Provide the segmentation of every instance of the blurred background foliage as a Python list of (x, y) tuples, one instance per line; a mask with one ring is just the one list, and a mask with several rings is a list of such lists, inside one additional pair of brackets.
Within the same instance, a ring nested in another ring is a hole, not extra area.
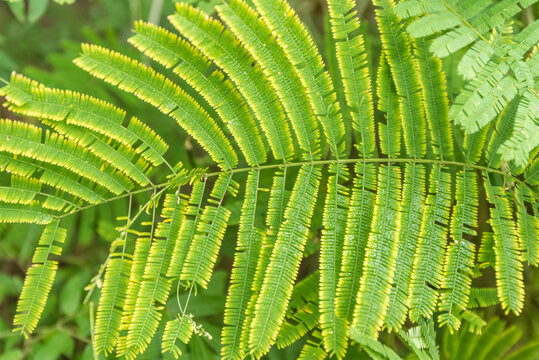
[[(71, 61), (79, 54), (80, 42), (89, 42), (105, 46), (147, 63), (127, 42), (134, 21), (138, 19), (150, 20), (170, 29), (166, 16), (174, 11), (174, 0), (0, 0), (0, 79), (7, 79), (12, 71), (20, 72), (49, 86), (81, 91), (113, 103), (152, 126), (171, 146), (167, 154), (171, 162), (183, 162), (186, 167), (210, 165), (210, 161), (173, 121), (134, 97), (104, 83), (76, 67)], [(41, 232), (38, 226), (18, 225), (0, 225), (0, 360), (35, 359), (43, 360), (64, 359), (104, 359), (92, 352), (91, 341), (92, 314), (102, 278), (101, 267), (107, 256), (110, 244), (116, 237), (116, 227), (122, 224), (116, 219), (127, 214), (127, 202), (117, 201), (109, 205), (91, 208), (80, 215), (68, 217), (63, 225), (69, 229), (70, 236), (62, 257), (56, 281), (36, 333), (29, 340), (11, 331), (17, 298), (36, 243)], [(486, 320), (494, 322), (488, 338), (466, 332), (453, 335), (439, 329), (437, 337), (443, 359), (476, 359), (473, 345), (480, 341), (483, 359), (505, 359), (507, 354), (539, 339), (539, 272), (527, 266), (525, 276), (527, 297), (523, 314), (519, 317), (503, 315), (497, 306), (484, 313)], [(188, 308), (210, 336), (194, 336), (184, 352), (186, 359), (218, 359), (219, 339), (229, 271), (232, 263), (235, 230), (233, 225), (227, 233), (218, 270), (213, 276), (208, 289), (198, 293)], [(333, 62), (331, 46), (326, 48), (324, 34), (327, 23), (324, 0), (291, 0), (292, 5), (311, 29), (318, 44), (329, 63)], [(362, 18), (362, 26), (373, 71), (377, 63), (380, 45), (372, 6), (368, 0), (358, 0), (358, 10)], [(456, 60), (461, 54), (443, 59), (447, 75), (449, 95), (452, 99), (463, 81), (456, 71)], [(416, 356), (396, 334), (383, 334), (380, 340), (402, 356), (412, 358)], [(296, 359), (303, 345), (298, 342), (285, 350), (273, 349), (267, 359)], [(318, 250), (314, 240), (306, 252), (302, 271), (308, 273), (317, 267), (316, 256), (311, 256)], [(187, 294), (179, 288), (177, 294), (172, 296), (166, 309), (170, 318), (179, 311), (178, 298), (184, 304)], [(209, 14), (220, 0), (181, 0), (196, 5)], [(162, 357), (159, 344), (154, 340), (143, 359), (158, 359)], [(349, 359), (366, 359), (367, 355), (358, 350), (349, 352)], [(145, 203), (151, 194), (143, 192), (134, 199), (139, 205)], [(203, 100), (186, 84), (180, 85), (204, 104)], [(537, 17), (539, 10), (537, 6), (523, 15)], [(17, 117), (0, 107), (0, 117)], [(498, 339), (506, 339), (508, 345), (500, 348)], [(156, 172), (155, 178), (163, 178), (168, 174)], [(237, 201), (236, 224), (241, 203)], [(168, 71), (153, 63), (162, 73)], [(503, 317), (503, 322), (494, 321), (498, 317)], [(537, 344), (530, 351), (539, 351)]]

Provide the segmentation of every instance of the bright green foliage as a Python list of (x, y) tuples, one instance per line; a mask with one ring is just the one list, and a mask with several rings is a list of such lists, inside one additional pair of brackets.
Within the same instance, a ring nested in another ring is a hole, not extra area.
[(488, 126), (479, 131), (472, 134), (467, 134), (464, 136), (463, 147), (463, 151), (465, 159), (468, 163), (476, 164), (480, 161), (483, 156), (483, 148), (486, 143), (487, 133), (490, 127)]
[(497, 296), (496, 288), (471, 288), (470, 293), (468, 306), (469, 308), (486, 307), (494, 305), (499, 304), (499, 300)]
[(454, 122), (459, 125), (468, 133), (473, 133), (482, 128), (503, 111), (509, 102), (518, 96), (519, 114), (515, 119), (514, 131), (503, 143), (499, 150), (499, 154), (506, 161), (512, 160), (520, 166), (525, 165), (530, 154), (539, 143), (537, 113), (537, 56), (528, 54), (539, 41), (538, 31), (539, 21), (535, 21), (520, 31), (514, 32), (510, 18), (536, 2), (536, 0), (515, 0), (470, 2), (453, 0), (407, 0), (397, 5), (397, 14), (404, 19), (413, 18), (407, 29), (412, 36), (418, 38), (435, 37), (430, 45), (430, 50), (437, 56), (444, 57), (470, 45), (459, 63), (458, 70), (468, 82), (451, 107), (449, 115)]
[[(55, 210), (59, 211), (71, 206), (76, 205), (57, 196), (41, 192), (44, 184), (35, 178), (28, 178), (17, 175), (11, 175), (10, 186), (0, 187), (0, 201), (6, 203), (6, 208), (14, 211), (18, 208), (22, 213), (24, 209), (19, 207), (21, 205), (33, 207), (37, 210), (40, 196), (45, 197), (41, 204), (41, 208), (49, 210)], [(45, 224), (51, 221), (51, 218), (47, 211), (42, 211), (43, 217), (38, 221)], [(10, 215), (9, 211), (3, 215), (7, 221), (8, 216), (16, 220), (16, 216)], [(32, 221), (31, 210), (25, 217)]]
[(120, 328), (120, 337), (116, 343), (116, 347), (118, 354), (125, 354), (127, 346), (127, 332), (131, 323), (141, 284), (145, 266), (148, 256), (151, 244), (151, 238), (144, 236), (136, 239), (136, 243), (133, 255), (132, 265), (129, 275), (129, 284), (126, 291), (126, 298), (124, 302), (123, 307)]
[(486, 155), (487, 163), (491, 166), (496, 167), (500, 167), (503, 162), (503, 158), (499, 152), (500, 147), (511, 135), (514, 125), (514, 121), (518, 105), (518, 99), (513, 99), (499, 115), (495, 125), (495, 130), (489, 142)]
[(446, 243), (447, 226), (449, 218), (451, 195), (451, 177), (441, 166), (434, 166), (430, 172), (428, 194), (425, 201), (425, 210), (423, 214), (422, 225), (414, 259), (413, 270), (411, 278), (410, 289), (408, 304), (410, 308), (410, 317), (412, 321), (416, 321), (421, 317), (431, 317), (435, 308), (439, 293), (434, 289), (439, 289), (441, 284), (442, 272)]
[(255, 226), (255, 220), (258, 195), (258, 191), (260, 172), (254, 171), (249, 173), (245, 189), (245, 199), (243, 204), (235, 256), (227, 300), (222, 338), (222, 357), (227, 359), (240, 358), (243, 356), (241, 347), (241, 334), (247, 308), (252, 295), (252, 287), (254, 280), (257, 262), (262, 243), (263, 235), (262, 230)]
[(125, 353), (127, 357), (134, 357), (139, 353), (143, 352), (158, 327), (161, 316), (160, 309), (165, 305), (168, 298), (172, 280), (166, 277), (175, 244), (179, 239), (179, 234), (185, 203), (172, 194), (167, 194), (164, 200), (161, 216), (164, 220), (159, 222), (155, 230), (151, 229), (151, 244), (137, 295), (126, 338), (126, 346)]
[[(36, 117), (69, 124), (71, 128), (84, 128), (94, 133), (92, 145), (102, 144), (101, 135), (106, 139), (112, 139), (126, 146), (122, 150), (114, 152), (116, 157), (125, 156), (122, 152), (132, 156), (138, 154), (157, 167), (165, 160), (161, 157), (166, 151), (168, 147), (160, 137), (136, 118), (132, 118), (126, 127), (122, 126), (125, 121), (125, 112), (113, 105), (80, 93), (48, 88), (19, 74), (13, 73), (9, 84), (2, 89), (1, 93), (6, 96), (10, 110), (22, 115)], [(132, 170), (126, 175), (130, 175), (141, 185), (146, 185), (149, 181), (144, 174), (144, 163), (131, 164), (130, 159), (117, 165), (119, 170)], [(131, 147), (137, 140), (142, 143), (136, 147)], [(91, 144), (85, 145), (91, 149)], [(102, 159), (111, 162), (109, 158)], [(82, 135), (89, 135), (87, 131)], [(69, 132), (63, 135), (69, 136)], [(96, 155), (101, 155), (98, 151)]]
[(125, 91), (134, 93), (138, 97), (154, 106), (164, 113), (171, 116), (211, 154), (214, 160), (225, 168), (233, 168), (237, 163), (237, 157), (229, 142), (222, 131), (203, 109), (188, 95), (169, 80), (149, 67), (116, 52), (94, 45), (82, 44), (83, 55), (74, 61), (77, 65), (97, 77), (103, 79), (109, 83), (117, 86)]
[(356, 164), (354, 183), (348, 209), (348, 216), (346, 224), (346, 230), (342, 253), (341, 268), (336, 296), (336, 315), (347, 322), (352, 321), (354, 308), (356, 299), (359, 289), (360, 281), (363, 271), (363, 263), (365, 255), (365, 251), (369, 236), (375, 202), (375, 195), (377, 183), (376, 168), (371, 164)]
[(431, 1), (414, 0), (403, 2), (397, 10), (400, 16), (408, 18), (424, 14), (428, 14), (408, 25), (408, 30), (414, 37), (423, 37), (444, 30), (450, 30), (438, 37), (431, 46), (436, 55), (443, 57), (460, 49), (487, 35), (490, 30), (504, 24), (507, 19), (536, 2), (536, 0), (507, 0), (497, 3), (491, 0), (483, 1), (481, 5), (465, 2), (437, 0)]
[[(513, 132), (508, 140), (502, 144), (498, 153), (503, 154), (505, 159), (514, 159), (518, 165), (524, 165), (528, 156), (539, 144), (538, 126), (539, 120), (538, 110), (539, 106), (539, 97), (536, 89), (527, 89), (522, 95), (520, 99), (515, 118)], [(537, 69), (538, 64), (533, 64)], [(536, 79), (539, 75), (537, 74), (535, 75)], [(535, 31), (539, 32), (539, 29)]]
[(495, 206), (490, 209), (491, 213), (490, 223), (494, 231), (494, 246), (496, 278), (498, 293), (502, 306), (506, 312), (510, 311), (517, 314), (522, 310), (524, 293), (523, 288), (522, 259), (520, 245), (517, 239), (517, 232), (510, 209), (509, 201), (504, 196), (502, 187), (493, 185), (487, 175), (485, 175), (485, 180), (487, 195), (489, 202)]
[(346, 334), (343, 319), (337, 316), (336, 309), (336, 296), (341, 266), (342, 251), (346, 232), (346, 227), (349, 197), (348, 190), (342, 183), (346, 181), (348, 176), (340, 165), (330, 168), (330, 174), (327, 181), (327, 195), (325, 201), (323, 216), (323, 226), (320, 249), (320, 323), (322, 331), (324, 346), (328, 353), (336, 353), (337, 357), (343, 357), (345, 352)]
[(300, 80), (296, 75), (294, 69), (282, 48), (274, 41), (268, 41), (272, 36), (271, 29), (259, 18), (257, 13), (243, 2), (234, 0), (218, 8), (219, 14), (238, 38), (247, 48), (261, 67), (277, 94), (292, 124), (300, 146), (306, 153), (305, 158), (310, 159), (319, 158), (319, 134), (313, 112), (314, 110), (309, 102), (305, 89)]
[[(189, 137), (184, 145), (171, 134), (168, 146), (157, 133), (162, 130), (140, 113), (139, 120), (113, 105), (84, 94), (47, 87), (16, 73), (0, 91), (9, 110), (22, 118), (0, 122), (0, 222), (22, 222), (46, 225), (24, 285), (14, 327), (27, 336), (35, 329), (52, 284), (65, 231), (58, 227), (59, 220), (100, 205), (112, 215), (108, 202), (129, 198), (128, 215), (110, 227), (110, 220), (81, 218), (79, 239), (88, 239), (87, 229), (97, 224), (99, 235), (112, 241), (110, 254), (89, 288), (101, 288), (92, 342), (96, 352), (133, 359), (157, 356), (152, 341), (158, 333), (163, 357), (197, 356), (206, 346), (224, 359), (271, 358), (274, 346), (301, 359), (373, 357), (398, 359), (398, 354), (376, 340), (383, 331), (394, 332), (420, 360), (449, 358), (442, 352), (461, 342), (456, 352), (458, 359), (502, 357), (519, 336), (518, 331), (484, 321), (482, 309), (499, 304), (505, 311), (519, 314), (524, 305), (523, 262), (537, 266), (539, 261), (537, 126), (537, 21), (517, 32), (510, 29), (509, 18), (531, 1), (476, 1), (374, 0), (375, 15), (382, 45), (364, 38), (354, 0), (328, 0), (326, 47), (331, 63), (329, 72), (313, 35), (285, 0), (229, 0), (220, 2), (213, 17), (183, 2), (169, 19), (177, 33), (151, 23), (137, 22), (130, 43), (150, 59), (138, 61), (97, 45), (85, 45), (75, 63), (94, 76), (141, 99), (177, 121)], [(450, 332), (466, 330), (486, 336), (447, 335), (438, 353), (434, 320)], [(204, 164), (205, 169), (169, 165), (165, 157), (181, 152), (190, 164)], [(467, 82), (463, 88), (447, 82), (445, 70), (452, 76), (459, 70)], [(466, 47), (461, 64), (437, 58)], [(478, 279), (494, 268), (496, 285)], [(217, 306), (215, 287), (221, 296), (227, 278), (227, 299)], [(534, 344), (511, 356), (531, 356)], [(201, 313), (222, 324), (222, 330), (208, 323)], [(162, 75), (147, 64), (153, 61), (163, 70)], [(222, 321), (213, 309), (225, 312)]]
[[(457, 124), (463, 125), (468, 132), (472, 133), (480, 129), (488, 123), (496, 114), (500, 113), (507, 103), (513, 99), (517, 94), (517, 89), (510, 83), (510, 79), (506, 75), (510, 69), (508, 64), (505, 63), (497, 64), (488, 63), (471, 82), (469, 88), (467, 88), (456, 98), (455, 102), (450, 111), (450, 115)], [(480, 101), (480, 107), (476, 104)], [(472, 104), (477, 105), (472, 108)]]
[(128, 39), (132, 44), (151, 58), (167, 67), (173, 67), (173, 71), (184, 79), (206, 99), (210, 105), (216, 109), (222, 120), (228, 127), (242, 151), (248, 164), (253, 165), (265, 162), (266, 154), (258, 128), (251, 117), (248, 108), (228, 80), (224, 80), (224, 74), (217, 70), (212, 72), (209, 76), (204, 75), (209, 71), (211, 63), (194, 48), (190, 44), (164, 29), (149, 23), (135, 22), (135, 29), (136, 35)]
[(443, 159), (451, 160), (454, 156), (452, 133), (448, 113), (448, 102), (446, 88), (446, 81), (442, 66), (441, 60), (428, 53), (428, 40), (421, 38), (415, 41), (414, 52), (416, 56), (419, 76), (424, 103), (425, 115), (431, 135), (431, 145), (436, 156)]
[(66, 237), (66, 230), (59, 227), (58, 221), (57, 221), (46, 226), (40, 239), (32, 259), (32, 265), (28, 270), (21, 294), (17, 306), (17, 313), (14, 320), (14, 331), (19, 331), (26, 337), (33, 332), (45, 307), (46, 302), (54, 280), (58, 266), (58, 261), (50, 258), (61, 255), (62, 247)]
[[(407, 356), (425, 360), (434, 360), (445, 359), (449, 360), (496, 359), (509, 359), (514, 360), (519, 359), (530, 360), (535, 358), (539, 344), (533, 341), (525, 346), (515, 349), (515, 345), (521, 340), (523, 332), (515, 326), (505, 327), (505, 323), (496, 318), (480, 334), (471, 334), (472, 326), (467, 326), (467, 331), (456, 333), (451, 333), (450, 328), (446, 328), (442, 335), (437, 337), (434, 328), (434, 322), (430, 320), (421, 321), (419, 325), (411, 328), (407, 331), (399, 331), (399, 337), (413, 352)], [(384, 359), (402, 359), (385, 345), (370, 340), (365, 350), (371, 355), (371, 351), (377, 351), (382, 354)]]
[(286, 320), (283, 324), (277, 338), (276, 345), (280, 348), (286, 347), (296, 342), (317, 326), (320, 317), (320, 313), (318, 309), (319, 305), (317, 289), (317, 285), (319, 281), (319, 273), (316, 272), (299, 281), (295, 286), (291, 296), (288, 310), (286, 316)]
[(382, 326), (386, 313), (395, 268), (398, 245), (398, 239), (401, 217), (400, 199), (401, 175), (400, 168), (393, 166), (381, 166), (378, 175), (378, 189), (370, 236), (366, 248), (361, 283), (357, 297), (357, 303), (354, 310), (352, 326), (363, 336), (376, 338)]
[(396, 92), (394, 83), (391, 76), (386, 52), (382, 52), (378, 69), (377, 78), (378, 85), (377, 89), (378, 103), (378, 110), (385, 112), (386, 122), (378, 122), (378, 132), (380, 139), (380, 146), (381, 152), (391, 158), (398, 157), (401, 151), (401, 140), (402, 136), (401, 121), (402, 117), (399, 108), (399, 99)]
[(537, 157), (537, 153), (535, 153), (531, 158), (530, 164), (529, 165), (525, 170), (524, 175), (526, 183), (531, 185), (532, 187), (535, 186), (539, 185), (539, 161), (537, 161), (538, 155)]
[(375, 152), (375, 142), (373, 120), (373, 108), (370, 77), (366, 59), (366, 54), (363, 37), (353, 33), (359, 28), (359, 21), (354, 10), (355, 2), (350, 0), (327, 0), (332, 32), (335, 43), (337, 60), (340, 71), (340, 79), (344, 87), (347, 108), (343, 109), (343, 113), (348, 111), (353, 121), (353, 127), (356, 132), (358, 151), (365, 157)]
[(0, 120), (0, 151), (14, 155), (32, 159), (61, 167), (87, 179), (115, 194), (119, 194), (132, 188), (132, 183), (120, 174), (109, 168), (101, 169), (102, 162), (96, 157), (89, 154), (87, 150), (77, 143), (67, 139), (56, 133), (47, 130), (44, 135), (41, 128), (26, 123), (8, 120)]
[(312, 165), (305, 165), (301, 169), (296, 181), (292, 195), (285, 212), (283, 222), (279, 231), (261, 289), (256, 303), (254, 315), (251, 326), (249, 344), (250, 352), (258, 357), (267, 352), (275, 339), (283, 321), (290, 296), (292, 292), (294, 278), (297, 276), (298, 268), (307, 239), (311, 217), (313, 213), (319, 184), (320, 170)]
[(289, 197), (289, 193), (286, 189), (287, 172), (285, 167), (284, 173), (276, 172), (272, 184), (268, 205), (267, 215), (265, 221), (267, 229), (258, 257), (255, 275), (252, 287), (252, 293), (246, 313), (246, 318), (243, 325), (241, 340), (241, 348), (243, 352), (248, 352), (251, 323), (254, 317), (255, 307), (271, 257), (272, 252), (280, 226), (284, 218), (284, 214)]
[(527, 203), (531, 203), (533, 206), (533, 211), (536, 211), (536, 203), (531, 191), (525, 187), (517, 187), (516, 192), (516, 200), (519, 205), (517, 213), (517, 229), (524, 260), (530, 265), (539, 265), (539, 238), (539, 218), (529, 213), (527, 209)]
[[(356, 219), (346, 219), (347, 202), (346, 189), (339, 182), (339, 173), (328, 178), (328, 193), (324, 215), (324, 231), (321, 242), (320, 320), (324, 347), (327, 352), (341, 358), (345, 355), (347, 346), (346, 323), (352, 311), (349, 307), (357, 293), (355, 282), (359, 283), (359, 271), (363, 257), (358, 254), (364, 251), (357, 248), (361, 244), (352, 242), (356, 235), (366, 240), (367, 236), (358, 234), (367, 223), (361, 208), (364, 193), (355, 192), (352, 198), (354, 208), (348, 209), (349, 214), (359, 215)], [(328, 8), (339, 73), (344, 89), (346, 106), (342, 109), (343, 115), (349, 113), (357, 138), (357, 148), (362, 156), (374, 155), (375, 150), (372, 95), (363, 37), (354, 33), (360, 25), (355, 13), (353, 1), (328, 1)]]
[(207, 15), (185, 4), (179, 4), (177, 8), (178, 12), (170, 17), (170, 21), (177, 29), (186, 34), (195, 46), (218, 65), (222, 67), (236, 84), (255, 113), (271, 147), (275, 158), (280, 159), (287, 158), (293, 150), (288, 128), (282, 109), (273, 91), (266, 84), (266, 80), (260, 69), (251, 67), (249, 61), (244, 61), (245, 56), (248, 56), (246, 50), (242, 48), (229, 31), (224, 29), (223, 25), (215, 19), (209, 19)]
[(466, 309), (471, 285), (471, 278), (474, 261), (475, 245), (466, 238), (476, 235), (475, 228), (477, 228), (477, 207), (478, 203), (477, 182), (477, 173), (463, 170), (458, 174), (456, 188), (456, 203), (453, 208), (453, 213), (450, 226), (450, 232), (453, 242), (449, 245), (446, 256), (444, 268), (444, 276), (441, 285), (443, 290), (440, 301), (440, 309), (443, 313), (439, 316), (440, 322), (455, 330), (459, 328), (460, 322), (456, 314), (460, 311)]
[(389, 329), (398, 330), (402, 325), (406, 319), (408, 308), (407, 301), (410, 284), (410, 279), (414, 261), (414, 257), (417, 250), (417, 240), (420, 234), (423, 213), (425, 209), (424, 201), (425, 193), (425, 168), (421, 165), (411, 164), (407, 164), (405, 168), (405, 177), (402, 195), (402, 204), (401, 208), (402, 218), (402, 226), (399, 233), (398, 246), (398, 251), (396, 261), (395, 272), (388, 307), (388, 312), (385, 319), (385, 324)]
[(481, 245), (478, 252), (478, 264), (480, 268), (494, 267), (495, 263), (494, 256), (494, 247), (493, 249), (494, 241), (493, 232), (485, 232), (482, 237), (481, 241)]
[(412, 54), (412, 41), (403, 30), (395, 12), (393, 0), (376, 0), (372, 2), (377, 6), (381, 7), (376, 10), (378, 26), (381, 34), (381, 38), (386, 57), (394, 82), (399, 101), (399, 111), (401, 115), (406, 151), (410, 157), (422, 157), (426, 150), (426, 143), (424, 113), (421, 98), (419, 78)]
[(180, 276), (191, 244), (196, 233), (202, 208), (202, 203), (206, 185), (206, 181), (200, 181), (194, 184), (190, 197), (181, 201), (185, 200), (189, 203), (185, 205), (183, 213), (184, 217), (181, 221), (181, 229), (180, 227), (178, 238), (175, 245), (167, 274), (168, 277), (178, 277)]
[[(39, 182), (50, 186), (74, 195), (91, 203), (96, 203), (103, 201), (103, 197), (97, 192), (92, 189), (93, 184), (88, 185), (75, 181), (78, 177), (69, 171), (64, 169), (58, 169), (52, 165), (35, 163), (33, 161), (22, 158), (15, 158), (8, 155), (0, 154), (0, 169), (21, 176), (31, 176), (41, 171), (41, 175), (39, 178)], [(23, 217), (21, 212), (21, 219)]]
[(164, 332), (163, 336), (162, 347), (163, 352), (171, 352), (175, 358), (178, 358), (182, 353), (180, 349), (176, 344), (178, 340), (186, 344), (188, 343), (192, 335), (193, 331), (193, 323), (191, 318), (187, 316), (181, 315), (177, 319), (167, 322)]
[(7, 203), (10, 203), (26, 205), (31, 204), (40, 190), (41, 184), (36, 179), (30, 178), (26, 178), (15, 175), (11, 177), (11, 182), (9, 187), (4, 187), (0, 188), (0, 200)]
[[(326, 359), (328, 355), (324, 350), (322, 346), (322, 341), (318, 339), (317, 341), (308, 341), (302, 349), (298, 360), (309, 360), (307, 359), (321, 360)], [(316, 334), (319, 339), (321, 336), (320, 334)]]
[(343, 141), (344, 133), (344, 128), (335, 93), (331, 82), (329, 73), (325, 69), (321, 56), (309, 32), (286, 1), (280, 0), (254, 0), (255, 4), (275, 36), (277, 41), (281, 46), (292, 63), (311, 101), (313, 109), (324, 130), (324, 134), (333, 154), (336, 158), (341, 157), (343, 152), (346, 147)]
[(228, 191), (235, 197), (237, 185), (232, 179), (232, 174), (222, 174), (215, 183), (212, 191), (208, 203), (200, 215), (200, 219), (196, 225), (196, 233), (190, 245), (180, 278), (191, 283), (195, 283), (205, 288), (212, 274), (212, 270), (217, 258), (222, 239), (226, 230), (227, 222), (230, 216), (230, 211), (223, 206), (223, 200)]
[[(126, 294), (129, 282), (132, 265), (131, 257), (126, 252), (127, 232), (126, 236), (117, 240), (111, 247), (111, 254), (108, 260), (99, 303), (98, 308), (96, 322), (96, 329), (100, 329), (95, 338), (95, 346), (97, 351), (107, 354), (112, 352), (119, 337), (120, 324), (122, 319), (122, 310), (124, 306), (126, 298)], [(116, 251), (115, 247), (121, 247), (120, 251)]]

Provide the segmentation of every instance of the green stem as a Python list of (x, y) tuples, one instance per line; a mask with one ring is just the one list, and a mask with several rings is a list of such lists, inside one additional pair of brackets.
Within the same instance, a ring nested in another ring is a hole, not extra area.
[(160, 20), (163, 6), (164, 0), (153, 0), (152, 3), (148, 18), (148, 21), (157, 25), (159, 25)]
[(478, 37), (482, 40), (488, 43), (490, 42), (470, 23), (457, 11), (450, 6), (446, 1), (442, 0), (441, 1), (448, 10), (449, 11), (459, 18), (463, 24), (469, 28), (474, 32), (475, 32)]
[[(409, 163), (416, 164), (436, 164), (442, 166), (451, 166), (468, 168), (509, 177), (521, 184), (528, 187), (526, 183), (509, 173), (504, 171), (474, 164), (455, 161), (440, 160), (432, 159), (402, 158), (351, 158), (346, 159), (332, 159), (326, 160), (304, 161), (289, 163), (284, 163), (256, 166), (247, 167), (209, 172), (204, 175), (205, 178), (214, 177), (223, 174), (232, 174), (243, 173), (255, 170), (261, 171), (282, 168), (284, 169), (306, 165), (319, 165), (321, 166), (335, 164), (376, 163), (389, 164)], [(164, 191), (172, 185), (172, 180), (123, 194), (107, 199), (100, 203), (88, 205), (67, 213), (54, 217), (58, 219), (65, 217), (93, 207), (105, 204), (122, 198), (141, 193), (154, 190), (161, 189), (160, 193)], [(539, 196), (533, 191), (534, 197), (539, 198)]]

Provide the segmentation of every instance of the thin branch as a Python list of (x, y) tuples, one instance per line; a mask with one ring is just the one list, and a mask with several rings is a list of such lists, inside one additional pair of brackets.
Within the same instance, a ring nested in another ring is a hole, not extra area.
[[(255, 170), (260, 171), (281, 168), (285, 169), (307, 165), (318, 165), (322, 166), (334, 164), (376, 163), (389, 164), (409, 163), (416, 164), (430, 164), (444, 166), (451, 166), (469, 168), (509, 177), (524, 186), (529, 187), (526, 183), (510, 173), (500, 170), (474, 164), (453, 161), (430, 159), (402, 158), (350, 158), (346, 159), (338, 159), (310, 161), (304, 161), (289, 163), (284, 163), (247, 167), (209, 172), (203, 175), (205, 178), (214, 177), (224, 174), (232, 174), (243, 173)], [(140, 193), (161, 189), (160, 194), (173, 184), (173, 179), (169, 181), (122, 194), (105, 200), (96, 204), (91, 204), (61, 215), (55, 216), (54, 219), (60, 219), (90, 208), (108, 203)], [(539, 195), (531, 189), (535, 198), (539, 199)], [(194, 178), (200, 175), (193, 175)]]

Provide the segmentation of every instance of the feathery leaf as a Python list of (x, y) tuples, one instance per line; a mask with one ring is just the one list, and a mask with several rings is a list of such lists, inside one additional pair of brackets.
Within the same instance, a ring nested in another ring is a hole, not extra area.
[(361, 336), (376, 338), (383, 324), (387, 311), (396, 262), (395, 261), (398, 249), (398, 237), (401, 224), (401, 174), (399, 166), (381, 166), (378, 175), (378, 189), (371, 231), (366, 249), (360, 288), (357, 294), (356, 305), (354, 311), (352, 326)]
[(284, 116), (282, 108), (272, 88), (267, 85), (265, 77), (259, 68), (251, 66), (251, 62), (244, 59), (250, 55), (239, 44), (232, 35), (229, 30), (225, 30), (223, 26), (219, 21), (212, 19), (202, 12), (186, 4), (179, 3), (177, 7), (177, 13), (169, 17), (170, 22), (196, 46), (202, 52), (224, 70), (237, 85), (239, 90), (255, 113), (266, 136), (274, 155), (278, 159), (284, 159), (290, 157), (293, 153), (293, 148), (288, 129), (288, 124)]
[(438, 293), (436, 289), (440, 289), (447, 237), (447, 228), (449, 224), (449, 217), (451, 201), (451, 175), (440, 166), (436, 165), (431, 170), (428, 190), (422, 222), (420, 235), (414, 260), (408, 303), (410, 310), (409, 314), (412, 321), (417, 321), (421, 317), (431, 317), (435, 309)]
[(517, 233), (508, 199), (505, 196), (503, 188), (492, 184), (488, 176), (489, 175), (485, 175), (485, 182), (488, 201), (494, 206), (490, 208), (491, 217), (489, 221), (494, 231), (494, 244), (496, 279), (498, 294), (504, 310), (518, 314), (522, 311), (524, 297), (521, 250), (517, 238)]
[(14, 319), (14, 331), (19, 331), (27, 338), (34, 330), (45, 307), (50, 290), (51, 290), (58, 266), (58, 261), (52, 259), (49, 257), (61, 255), (62, 247), (66, 237), (66, 230), (59, 227), (59, 222), (57, 221), (46, 226), (44, 229), (32, 259), (32, 266), (28, 269), (19, 300), (17, 304), (17, 313)]
[(313, 213), (319, 185), (320, 170), (314, 166), (305, 165), (301, 168), (285, 212), (284, 219), (278, 234), (266, 272), (262, 287), (256, 303), (254, 317), (251, 324), (249, 341), (250, 353), (259, 358), (266, 353), (277, 337), (279, 329), (283, 321), (293, 287), (293, 282), (297, 274), (300, 262), (307, 239), (311, 217)]
[(388, 308), (385, 320), (385, 326), (390, 329), (396, 331), (401, 328), (406, 318), (408, 310), (408, 306), (407, 302), (414, 259), (417, 249), (417, 240), (419, 237), (421, 229), (422, 218), (425, 208), (424, 202), (425, 192), (425, 169), (422, 165), (412, 164), (406, 164), (404, 176), (404, 183), (402, 193), (402, 205), (401, 214), (402, 224), (398, 236), (398, 250), (396, 260), (395, 273), (389, 299)]
[(229, 142), (222, 131), (203, 109), (192, 98), (166, 78), (149, 67), (116, 52), (94, 45), (82, 44), (82, 55), (73, 61), (80, 67), (95, 76), (127, 92), (131, 92), (142, 100), (147, 102), (154, 106), (164, 113), (171, 116), (192, 136), (205, 148), (215, 161), (225, 168), (233, 168), (237, 162), (237, 157)]
[(308, 30), (288, 3), (283, 0), (254, 0), (258, 11), (271, 30), (277, 41), (283, 49), (295, 68), (297, 74), (306, 90), (314, 112), (323, 128), (325, 136), (335, 158), (342, 157), (346, 147), (343, 141), (344, 137), (344, 126), (335, 93), (329, 73), (325, 70), (322, 58)]
[(208, 77), (206, 74), (210, 67), (209, 61), (205, 58), (194, 48), (190, 44), (164, 29), (153, 24), (140, 21), (135, 23), (135, 35), (128, 40), (134, 46), (151, 58), (167, 67), (173, 67), (173, 71), (185, 80), (204, 97), (216, 111), (233, 135), (248, 163), (252, 165), (266, 162), (266, 152), (258, 128), (252, 118), (248, 108), (241, 95), (239, 95), (230, 82), (224, 79), (224, 75), (220, 70), (213, 71)]

